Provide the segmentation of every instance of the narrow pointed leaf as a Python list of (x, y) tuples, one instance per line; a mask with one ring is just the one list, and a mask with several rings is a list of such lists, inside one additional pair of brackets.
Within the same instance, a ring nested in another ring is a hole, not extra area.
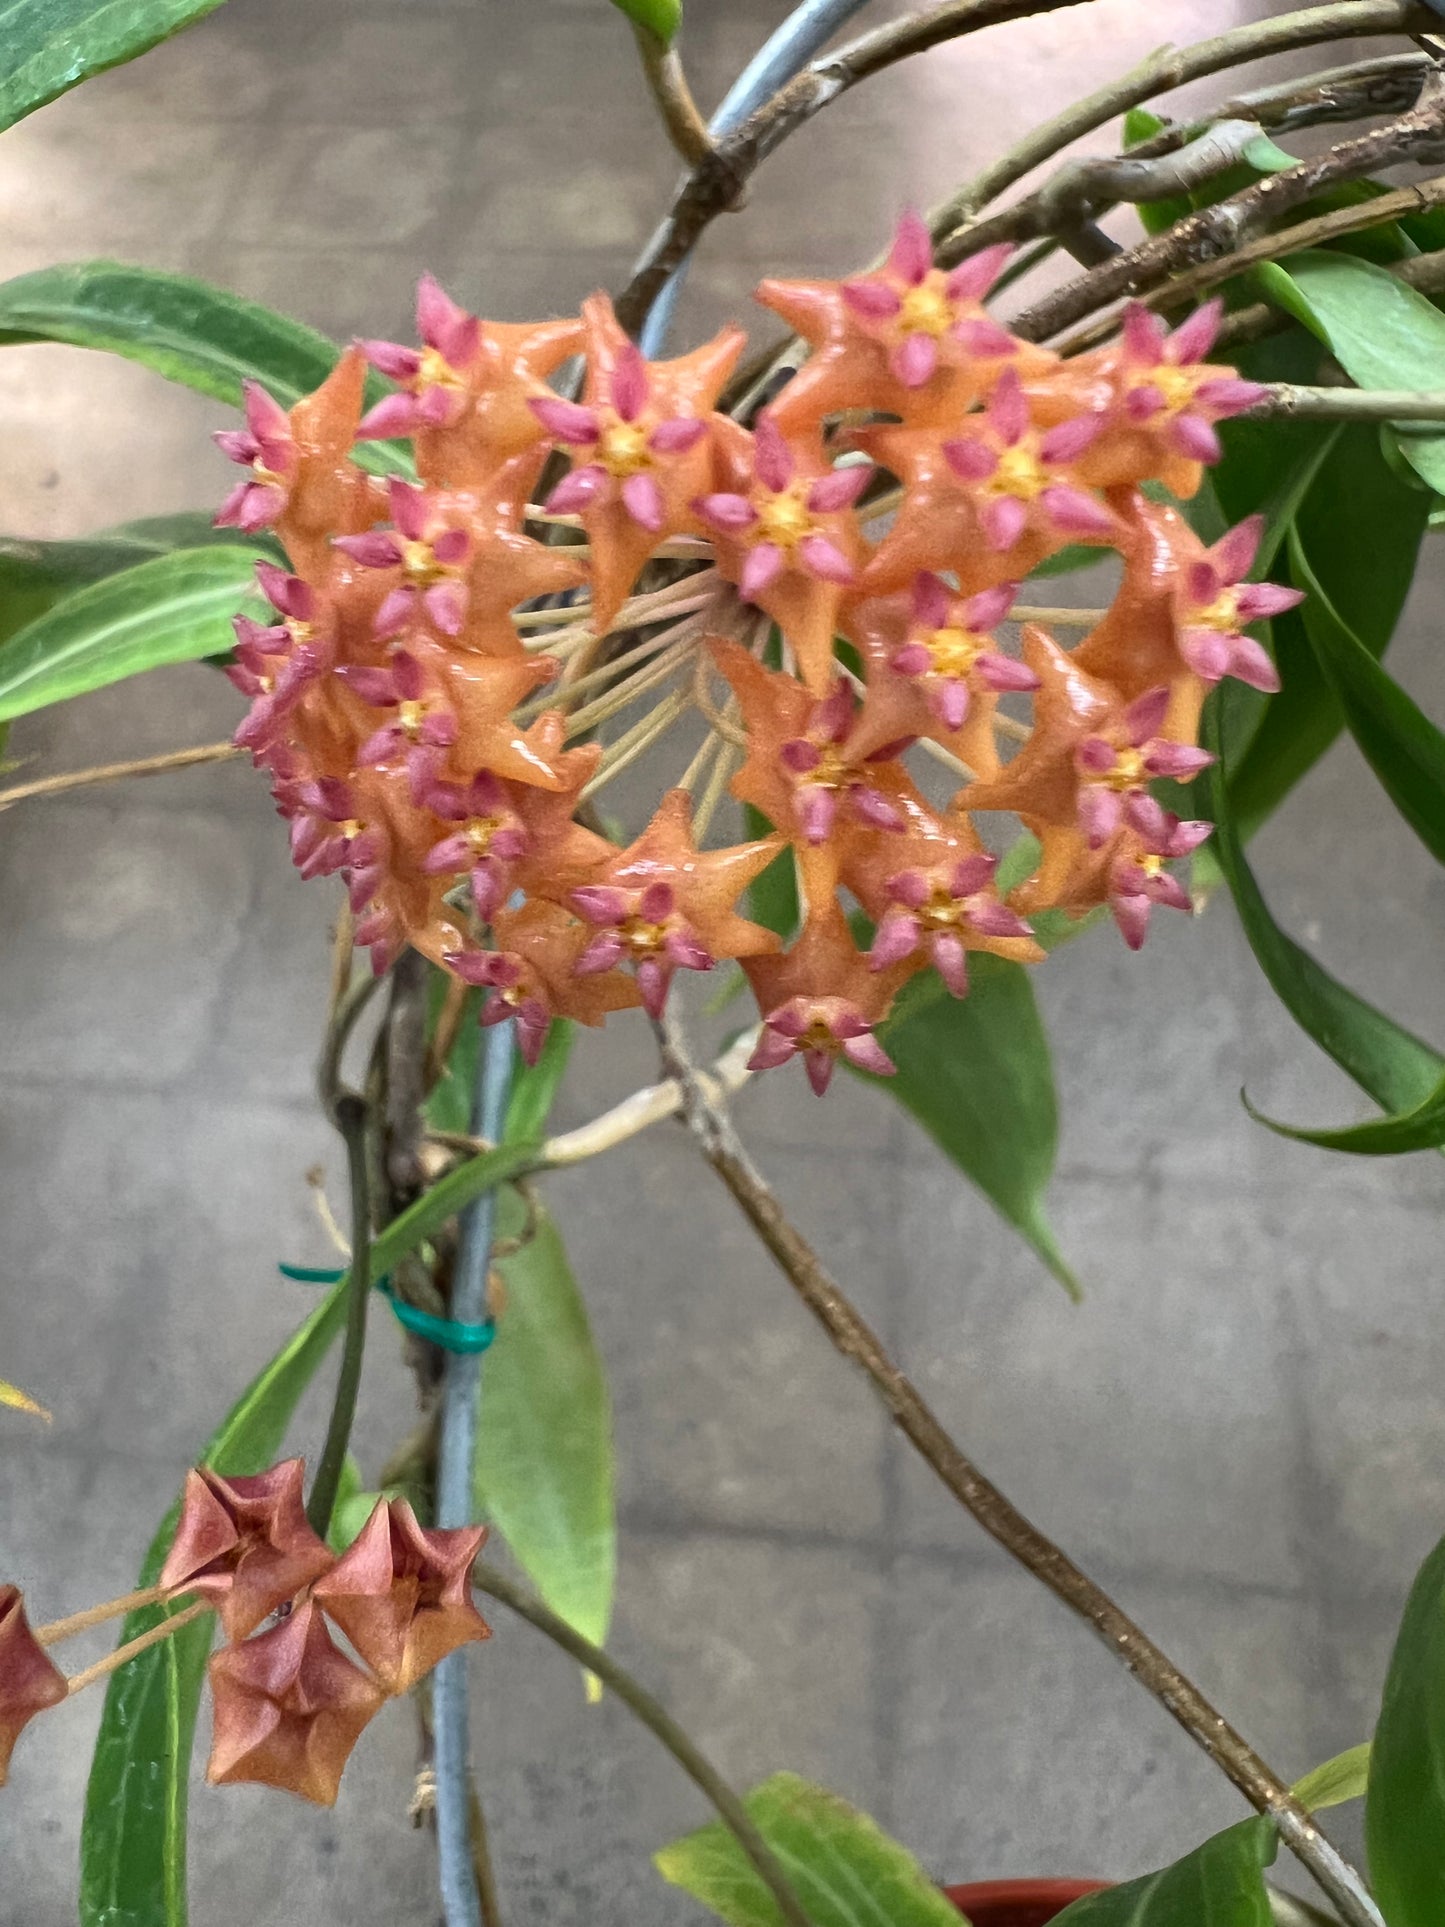
[[(761, 1783), (744, 1798), (747, 1810), (787, 1874), (813, 1927), (959, 1927), (959, 1915), (904, 1847), (884, 1833), (875, 1821), (826, 1789), (784, 1771)], [(777, 1904), (727, 1828), (715, 1822), (666, 1846), (653, 1859), (665, 1879), (695, 1897), (731, 1927), (784, 1927)]]
[(215, 10), (222, 0), (8, 0), (0, 9), (0, 131), (96, 73), (132, 59), (194, 21)]
[[(1295, 292), (1292, 309), (1325, 343), (1353, 381), (1363, 389), (1445, 390), (1445, 316), (1426, 297), (1373, 262), (1336, 252), (1313, 251), (1291, 257), (1287, 266), (1278, 266), (1272, 286), (1291, 283)], [(1445, 432), (1398, 424), (1394, 431), (1404, 458), (1436, 492), (1445, 492)]]
[(1371, 1879), (1388, 1927), (1438, 1927), (1445, 1914), (1445, 1546), (1443, 1542), (1429, 1556), (1414, 1583), (1394, 1648), (1371, 1752), (1365, 1811), (1365, 1831)]
[(1372, 1748), (1370, 1742), (1363, 1742), (1325, 1762), (1296, 1782), (1292, 1790), (1301, 1803), (1312, 1811), (1322, 1810), (1363, 1796), (1366, 1790)]
[[(1402, 482), (1382, 456), (1378, 430), (1368, 424), (1350, 424), (1334, 438), (1293, 515), (1292, 529), (1331, 605), (1373, 656), (1382, 656), (1393, 634), (1413, 579), (1430, 505), (1429, 495)], [(1345, 716), (1312, 648), (1302, 607), (1276, 617), (1269, 628), (1283, 688), (1261, 705), (1252, 691), (1240, 694), (1225, 684), (1224, 723), (1235, 758), (1230, 797), (1242, 835), (1249, 838), (1338, 736)], [(1258, 710), (1257, 724), (1244, 742), (1239, 731), (1243, 710)], [(1271, 573), (1303, 589), (1291, 566)], [(1230, 513), (1247, 512), (1241, 502)]]
[(147, 669), (227, 653), (234, 640), (230, 620), (255, 592), (254, 569), (261, 550), (229, 543), (158, 556), (67, 595), (0, 645), (0, 722), (114, 683)]
[(935, 976), (913, 980), (880, 1038), (898, 1073), (889, 1079), (869, 1079), (894, 1097), (1022, 1235), (1072, 1296), (1080, 1286), (1062, 1254), (1044, 1211), (1044, 1199), (1057, 1152), (1058, 1112), (1049, 1044), (1026, 967), (977, 952), (969, 957), (969, 992), (962, 1000), (951, 997)]
[[(43, 269), (0, 284), (0, 345), (47, 341), (107, 350), (145, 365), (161, 375), (238, 408), (244, 379), (256, 379), (285, 408), (321, 385), (342, 352), (330, 339), (290, 317), (200, 280), (153, 269), (95, 259)], [(415, 471), (399, 444), (369, 443), (358, 446), (356, 460), (377, 473), (407, 475)], [(377, 375), (368, 384), (369, 403), (391, 391)]]
[(1278, 1847), (1273, 1822), (1262, 1816), (1241, 1822), (1215, 1836), (1166, 1869), (1077, 1900), (1057, 1916), (1057, 1927), (1270, 1927), (1273, 1917), (1263, 1872), (1273, 1861)]
[[(208, 515), (197, 512), (150, 518), (77, 540), (36, 541), (0, 536), (0, 644), (69, 593), (145, 561), (180, 548), (238, 545), (235, 530), (215, 530)], [(273, 559), (283, 560), (278, 549)]]
[(500, 1237), (525, 1236), (521, 1249), (497, 1262), (505, 1289), (495, 1340), (486, 1355), (474, 1465), (476, 1513), (496, 1526), (544, 1601), (573, 1627), (596, 1644), (605, 1643), (612, 1607), (616, 1557), (613, 1444), (610, 1400), (602, 1364), (560, 1235), (545, 1211), (527, 1237), (520, 1201), (510, 1195), (500, 1200)]
[(1209, 776), (1216, 861), (1231, 891), (1248, 941), (1274, 990), (1301, 1028), (1388, 1112), (1410, 1113), (1431, 1100), (1445, 1075), (1445, 1058), (1341, 983), (1279, 928), (1270, 912), (1244, 856), (1234, 818), (1221, 740), (1206, 718), (1205, 741), (1219, 759)]
[[(189, 1762), (203, 1679), (212, 1638), (213, 1617), (206, 1615), (117, 1672), (110, 1681), (88, 1786), (81, 1846), (80, 1927), (186, 1927), (186, 1844)], [(231, 1475), (254, 1474), (274, 1462), (297, 1403), (342, 1327), (345, 1309), (345, 1285), (338, 1285), (249, 1387), (205, 1448), (201, 1462)], [(179, 1515), (179, 1500), (160, 1525), (142, 1566), (138, 1585), (154, 1584), (168, 1552)], [(119, 1638), (121, 1644), (160, 1623), (169, 1610), (159, 1605), (127, 1616)]]
[(1340, 617), (1314, 571), (1297, 534), (1291, 539), (1291, 568), (1295, 579), (1310, 597), (1301, 609), (1306, 631), (1321, 668), (1339, 702), (1353, 736), (1395, 806), (1437, 861), (1445, 864), (1445, 735), (1432, 723)]
[(49, 1422), (53, 1416), (46, 1408), (19, 1387), (0, 1378), (0, 1406), (5, 1406), (40, 1418)]

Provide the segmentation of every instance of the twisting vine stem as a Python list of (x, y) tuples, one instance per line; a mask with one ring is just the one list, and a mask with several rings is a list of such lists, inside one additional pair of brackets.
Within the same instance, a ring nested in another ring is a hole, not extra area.
[(664, 1020), (659, 1029), (664, 1066), (683, 1092), (683, 1115), (706, 1160), (839, 1352), (861, 1368), (876, 1388), (895, 1423), (941, 1482), (996, 1541), (1095, 1630), (1125, 1667), (1185, 1729), (1255, 1807), (1274, 1821), (1281, 1835), (1351, 1927), (1384, 1927), (1358, 1871), (1340, 1854), (1282, 1780), (1139, 1626), (967, 1458), (786, 1214), (740, 1141), (726, 1112), (698, 1078), (675, 1027)]

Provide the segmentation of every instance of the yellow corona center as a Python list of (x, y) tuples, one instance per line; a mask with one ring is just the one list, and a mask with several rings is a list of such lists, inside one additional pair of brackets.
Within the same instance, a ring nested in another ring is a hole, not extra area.
[(311, 642), (315, 633), (315, 624), (288, 617), (284, 624), (293, 645), (302, 646)]
[(251, 464), (254, 479), (258, 484), (279, 487), (284, 487), (284, 479), (281, 475), (265, 466), (258, 457)]
[(650, 954), (660, 949), (665, 941), (666, 932), (663, 925), (635, 916), (629, 916), (620, 927), (619, 933), (626, 948), (635, 954), (642, 955)]
[(947, 294), (943, 277), (934, 272), (919, 286), (911, 289), (903, 296), (898, 320), (901, 330), (906, 333), (922, 333), (937, 337), (947, 332), (954, 320), (953, 304)]
[(1035, 499), (1050, 483), (1050, 477), (1040, 464), (1032, 448), (1024, 443), (1002, 450), (997, 466), (987, 485), (994, 492), (1029, 500)]
[(1187, 407), (1194, 401), (1199, 377), (1193, 370), (1182, 369), (1167, 365), (1160, 365), (1151, 371), (1140, 385), (1154, 387), (1163, 396), (1166, 409), (1173, 414)]
[(427, 348), (422, 353), (417, 373), (414, 379), (417, 386), (425, 388), (439, 387), (451, 390), (460, 390), (464, 385), (463, 377), (454, 370), (437, 348)]
[(419, 701), (408, 700), (398, 704), (398, 722), (403, 731), (410, 737), (415, 737), (419, 732), (425, 717), (425, 705)]
[(1117, 751), (1115, 765), (1108, 771), (1103, 773), (1096, 779), (1111, 789), (1122, 791), (1138, 788), (1146, 779), (1145, 758), (1141, 750), (1129, 748)]
[(1223, 592), (1212, 602), (1189, 615), (1189, 626), (1209, 629), (1225, 633), (1234, 633), (1239, 629), (1240, 623), (1236, 591), (1231, 589)]
[(466, 825), (464, 834), (470, 847), (475, 854), (480, 856), (486, 854), (490, 847), (491, 841), (498, 829), (502, 827), (500, 818), (495, 817), (472, 818)]
[(407, 575), (420, 584), (436, 580), (443, 572), (434, 555), (430, 544), (421, 540), (404, 540), (402, 544), (402, 565)]
[(835, 1052), (839, 1049), (839, 1041), (824, 1020), (817, 1018), (810, 1023), (807, 1028), (796, 1040), (795, 1048), (803, 1051), (816, 1050)]
[(787, 490), (776, 494), (768, 493), (753, 499), (758, 515), (758, 530), (762, 539), (772, 543), (789, 553), (813, 530), (814, 524), (804, 499), (807, 484), (795, 484)]
[(1149, 878), (1156, 878), (1163, 872), (1166, 859), (1161, 855), (1153, 853), (1145, 853), (1136, 859), (1138, 868)]
[(969, 675), (988, 640), (977, 633), (961, 627), (945, 626), (929, 632), (922, 640), (931, 658), (934, 672), (947, 678), (962, 679)]
[(598, 443), (598, 460), (615, 477), (624, 479), (651, 466), (646, 431), (640, 425), (619, 421), (607, 425)]

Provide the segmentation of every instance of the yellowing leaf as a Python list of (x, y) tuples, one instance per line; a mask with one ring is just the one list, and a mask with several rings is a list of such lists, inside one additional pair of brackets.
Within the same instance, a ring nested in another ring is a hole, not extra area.
[(52, 1413), (15, 1385), (0, 1378), (0, 1404), (34, 1415), (50, 1423)]

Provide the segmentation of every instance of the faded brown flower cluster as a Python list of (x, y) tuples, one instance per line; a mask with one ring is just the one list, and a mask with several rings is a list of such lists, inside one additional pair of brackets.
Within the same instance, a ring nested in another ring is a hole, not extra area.
[[(203, 1467), (188, 1473), (176, 1535), (155, 1590), (156, 1599), (196, 1598), (215, 1608), (225, 1643), (209, 1660), (214, 1735), (206, 1774), (213, 1783), (259, 1782), (294, 1792), (321, 1805), (334, 1804), (347, 1760), (365, 1726), (388, 1699), (410, 1691), (448, 1652), (490, 1634), (471, 1597), (471, 1572), (486, 1529), (423, 1529), (406, 1501), (379, 1501), (355, 1542), (338, 1559), (311, 1528), (303, 1504), (303, 1463), (292, 1459), (255, 1476), (228, 1478)], [(69, 1683), (44, 1650), (47, 1629), (31, 1630), (17, 1589), (0, 1586), (0, 1784), (17, 1738), (31, 1718), (68, 1697)]]

